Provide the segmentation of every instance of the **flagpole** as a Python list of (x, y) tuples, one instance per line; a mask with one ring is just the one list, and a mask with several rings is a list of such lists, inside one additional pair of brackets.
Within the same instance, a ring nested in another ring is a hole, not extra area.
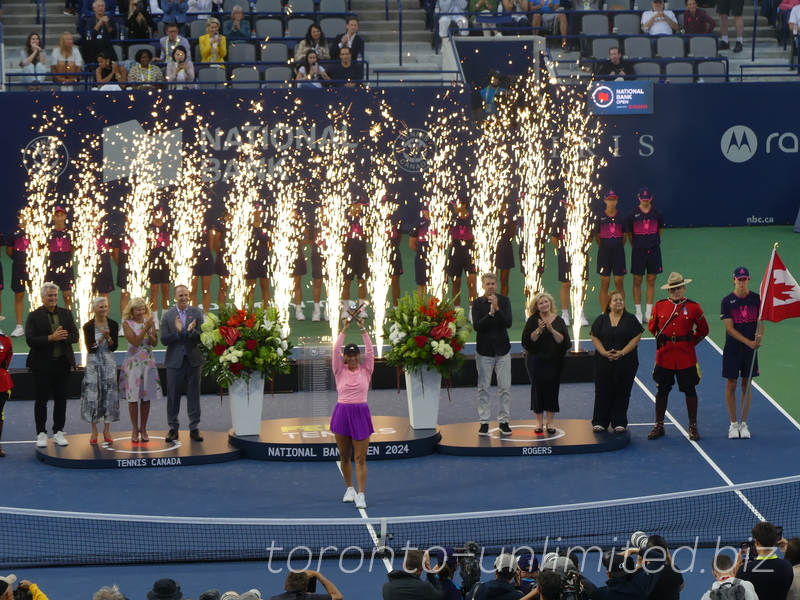
[[(759, 316), (757, 321), (756, 336), (757, 341), (760, 330), (763, 339), (763, 330), (764, 326), (762, 318), (764, 304), (764, 300), (769, 284), (766, 274), (771, 274), (777, 249), (779, 244), (775, 242), (764, 278), (759, 289), (760, 293), (760, 299)], [(758, 350), (758, 345), (754, 350), (750, 368), (748, 380), (746, 388), (743, 392), (741, 409), (739, 417), (739, 423), (743, 422), (744, 413), (746, 408), (749, 410), (753, 380), (753, 372)]]

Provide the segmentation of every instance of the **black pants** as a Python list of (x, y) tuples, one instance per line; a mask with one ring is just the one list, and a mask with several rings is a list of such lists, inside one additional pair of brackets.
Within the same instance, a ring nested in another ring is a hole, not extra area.
[(633, 368), (623, 369), (595, 367), (595, 398), (592, 422), (592, 426), (600, 426), (604, 428), (613, 427), (628, 427), (627, 413), (631, 393), (637, 371), (637, 365)]
[(35, 394), (34, 415), (37, 434), (47, 431), (47, 405), (52, 393), (53, 403), (53, 433), (64, 430), (66, 417), (67, 396), (71, 370), (70, 364), (66, 357), (62, 357), (48, 361), (43, 368), (33, 370)]
[(527, 353), (526, 366), (531, 383), (530, 401), (532, 411), (537, 414), (545, 412), (560, 412), (559, 400), (560, 379), (563, 368), (563, 360), (551, 359), (543, 359)]

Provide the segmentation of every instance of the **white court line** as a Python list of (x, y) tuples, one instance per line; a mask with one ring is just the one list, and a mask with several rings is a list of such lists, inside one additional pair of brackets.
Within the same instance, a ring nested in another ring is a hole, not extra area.
[[(381, 548), (380, 536), (376, 532), (374, 528), (371, 524), (367, 523), (366, 527), (371, 537), (376, 548)], [(382, 559), (387, 572), (391, 572), (393, 570), (393, 566), (391, 562), (388, 558), (384, 557)], [(363, 519), (369, 519), (365, 509), (357, 509)], [(342, 476), (341, 460), (336, 462), (337, 467)]]
[[(669, 411), (666, 411), (666, 415), (672, 423), (678, 430), (690, 443), (701, 456), (723, 480), (727, 486), (732, 487), (736, 485), (715, 462), (702, 448), (698, 442), (690, 440), (688, 433), (684, 427), (678, 423)], [(753, 514), (761, 521), (766, 521), (765, 517), (761, 514), (743, 493), (738, 490), (733, 490), (736, 494)], [(639, 386), (651, 400), (655, 405), (655, 396), (651, 393), (640, 379), (637, 376), (635, 380)], [(647, 441), (657, 443), (656, 439)]]

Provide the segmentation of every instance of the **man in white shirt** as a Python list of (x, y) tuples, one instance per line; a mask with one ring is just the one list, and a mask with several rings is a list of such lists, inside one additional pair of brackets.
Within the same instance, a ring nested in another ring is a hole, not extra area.
[(744, 600), (759, 600), (752, 583), (735, 577), (733, 561), (731, 557), (725, 554), (720, 553), (715, 556), (712, 562), (712, 573), (716, 580), (713, 584), (710, 590), (705, 593), (701, 600), (710, 600), (712, 591), (720, 589), (731, 588), (741, 586), (744, 592)]
[(646, 34), (653, 35), (670, 35), (678, 30), (679, 26), (675, 14), (669, 10), (664, 10), (664, 0), (652, 0), (652, 10), (644, 11), (641, 20), (642, 31)]

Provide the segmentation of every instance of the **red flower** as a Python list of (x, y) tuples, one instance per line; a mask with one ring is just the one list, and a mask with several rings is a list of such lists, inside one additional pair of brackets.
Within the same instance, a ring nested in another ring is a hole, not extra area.
[(415, 336), (414, 340), (419, 348), (421, 348), (425, 346), (427, 342), (427, 337), (425, 336)]
[(240, 331), (236, 328), (232, 327), (221, 326), (219, 329), (220, 333), (227, 344), (230, 346), (234, 345), (236, 341), (241, 335)]
[(239, 314), (235, 314), (230, 317), (226, 323), (226, 325), (230, 326), (231, 327), (237, 327), (241, 325), (242, 321), (242, 320)]
[(452, 337), (452, 333), (448, 323), (444, 320), (441, 324), (431, 330), (431, 335), (434, 339), (439, 340), (443, 337), (448, 338)]
[(250, 317), (245, 320), (244, 325), (249, 328), (251, 328), (254, 326), (256, 317), (254, 316), (256, 315), (251, 315)]
[(223, 354), (226, 348), (225, 346), (221, 344), (216, 344), (214, 350), (215, 354), (219, 356)]
[(236, 362), (238, 363), (232, 363), (230, 367), (231, 372), (235, 375), (237, 375), (241, 372), (243, 368), (243, 364)]
[(462, 346), (455, 340), (451, 340), (451, 345), (454, 351), (458, 352), (458, 351), (462, 350)]
[(257, 340), (247, 340), (246, 343), (246, 349), (250, 351), (254, 350), (256, 348), (257, 344)]
[(444, 356), (440, 354), (434, 354), (433, 358), (436, 365), (438, 365), (442, 364), (446, 360)]

